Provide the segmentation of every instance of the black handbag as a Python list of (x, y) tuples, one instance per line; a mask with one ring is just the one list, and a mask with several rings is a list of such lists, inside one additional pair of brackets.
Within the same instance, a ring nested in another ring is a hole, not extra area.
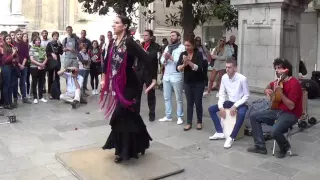
[[(47, 70), (51, 70), (55, 68), (58, 64), (58, 60), (53, 59), (53, 57), (51, 56), (48, 57), (46, 68), (47, 66)], [(55, 53), (54, 49), (51, 43), (49, 43), (52, 49), (52, 52)]]

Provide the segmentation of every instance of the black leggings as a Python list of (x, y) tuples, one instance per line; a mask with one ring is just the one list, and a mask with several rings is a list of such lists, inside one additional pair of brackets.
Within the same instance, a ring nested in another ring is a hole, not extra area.
[(99, 78), (98, 77), (100, 73), (99, 74), (99, 69), (96, 67), (91, 67), (90, 71), (90, 75), (91, 81), (90, 81), (92, 89), (92, 90), (97, 89), (98, 89), (99, 82)]
[[(40, 70), (37, 68), (35, 68), (31, 67), (30, 70), (32, 78), (32, 86), (33, 98), (36, 99), (38, 98), (41, 99), (43, 98), (43, 88), (46, 72), (46, 70)], [(39, 97), (37, 94), (37, 85), (38, 87), (38, 91)]]

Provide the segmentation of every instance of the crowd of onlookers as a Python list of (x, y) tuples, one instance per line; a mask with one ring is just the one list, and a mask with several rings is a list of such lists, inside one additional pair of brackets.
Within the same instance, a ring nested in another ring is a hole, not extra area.
[[(71, 103), (74, 108), (81, 102), (86, 103), (85, 98), (88, 94), (88, 79), (90, 74), (91, 95), (98, 95), (99, 75), (101, 72), (101, 64), (105, 54), (105, 49), (112, 38), (112, 32), (107, 32), (107, 41), (104, 35), (101, 35), (99, 41), (95, 40), (91, 41), (86, 38), (86, 31), (82, 29), (80, 37), (73, 33), (73, 28), (69, 25), (66, 29), (67, 35), (61, 42), (59, 39), (60, 34), (56, 31), (51, 33), (51, 38), (48, 37), (48, 31), (44, 30), (41, 33), (37, 32), (32, 32), (30, 38), (28, 33), (18, 29), (15, 31), (2, 31), (0, 35), (0, 60), (1, 74), (0, 81), (1, 99), (0, 103), (6, 109), (18, 108), (18, 100), (21, 99), (23, 103), (31, 104), (32, 103), (36, 104), (40, 102), (45, 103), (48, 101), (46, 97), (50, 99), (60, 99)], [(61, 93), (60, 82), (60, 77), (66, 78), (66, 92)], [(46, 92), (49, 96), (45, 96)]]

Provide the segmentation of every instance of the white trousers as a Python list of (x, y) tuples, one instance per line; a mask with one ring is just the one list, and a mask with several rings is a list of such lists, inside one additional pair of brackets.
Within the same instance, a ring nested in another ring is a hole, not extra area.
[(79, 102), (80, 102), (81, 89), (80, 91), (80, 89), (76, 89), (75, 93), (73, 94), (68, 94), (70, 93), (66, 94), (61, 94), (60, 96), (60, 100), (62, 100), (62, 101), (71, 103), (75, 100)]

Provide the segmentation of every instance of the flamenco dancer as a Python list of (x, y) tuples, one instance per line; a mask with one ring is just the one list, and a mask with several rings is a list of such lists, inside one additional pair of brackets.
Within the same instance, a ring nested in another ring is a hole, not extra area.
[[(139, 61), (143, 61), (148, 67), (152, 67), (148, 63), (148, 54), (136, 43), (131, 35), (129, 30), (131, 22), (127, 17), (119, 16), (115, 18), (113, 26), (114, 32), (117, 36), (114, 42), (109, 44), (108, 49), (108, 53), (104, 62), (102, 78), (101, 84), (102, 88), (101, 99), (102, 107), (106, 108), (106, 116), (108, 119), (111, 115), (110, 123), (112, 130), (105, 144), (102, 148), (105, 150), (115, 148), (115, 163), (119, 163), (124, 160), (128, 160), (131, 158), (138, 158), (138, 153), (144, 154), (146, 149), (149, 148), (149, 143), (152, 139), (147, 131), (146, 127), (139, 113), (135, 111), (136, 107), (135, 98), (139, 92), (139, 82), (132, 68), (135, 58), (138, 58)], [(146, 89), (151, 90), (152, 86)]]

